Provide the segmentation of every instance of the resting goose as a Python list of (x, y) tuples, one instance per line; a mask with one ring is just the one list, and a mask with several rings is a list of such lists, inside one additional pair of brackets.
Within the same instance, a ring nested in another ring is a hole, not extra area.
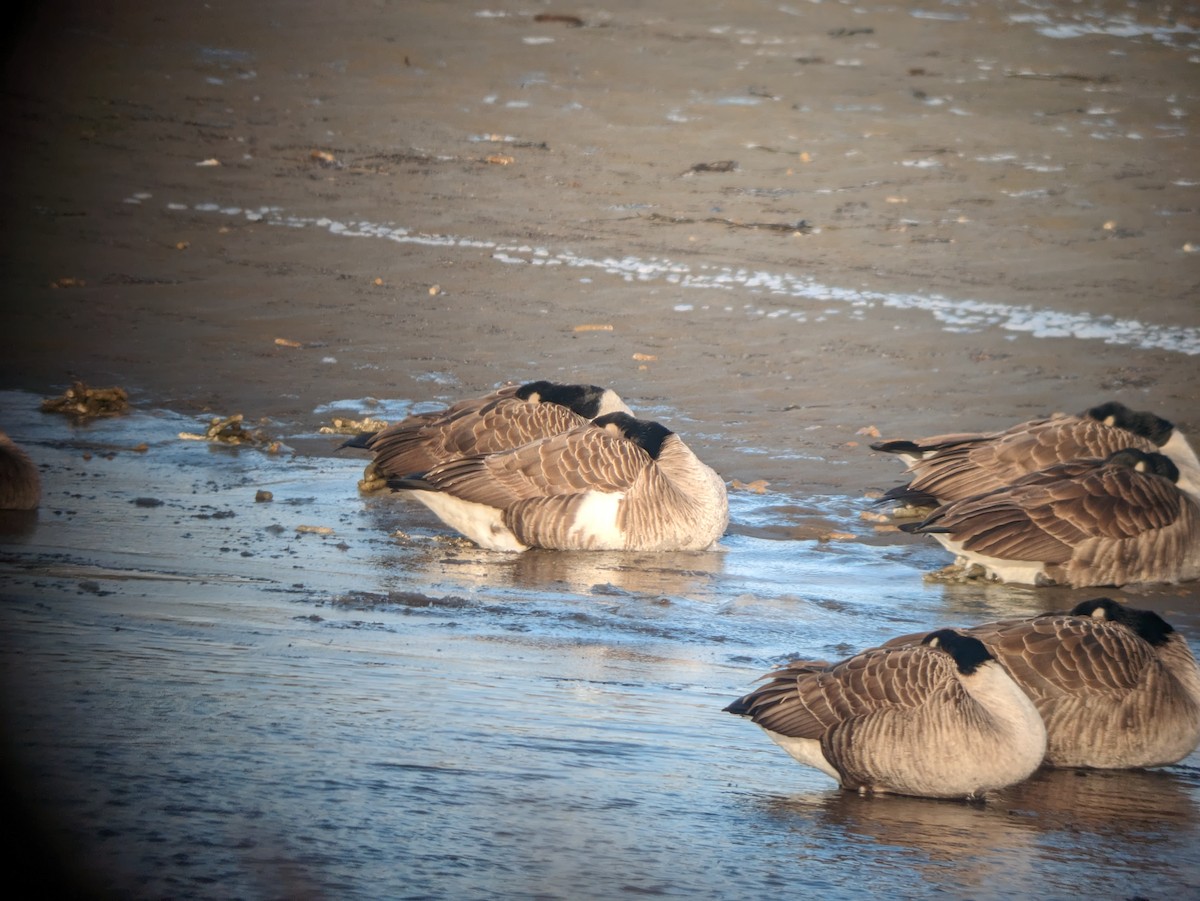
[(1076, 587), (1188, 581), (1200, 577), (1200, 502), (1177, 487), (1178, 469), (1162, 454), (1124, 449), (1103, 460), (1085, 460), (1059, 464), (1017, 480), (1012, 485), (941, 506), (921, 522), (900, 525), (903, 531), (931, 535), (967, 565), (979, 565), (992, 580), (1030, 584), (1057, 584)]
[(618, 412), (607, 414), (561, 434), (493, 454), (471, 456), (443, 463), (416, 477), (388, 480), (390, 488), (407, 492), (431, 509), (442, 521), (486, 549), (520, 551), (533, 547), (559, 549), (668, 551), (706, 549), (722, 535), (729, 519), (726, 485), (714, 471), (699, 460), (677, 435), (659, 424)]
[(729, 705), (725, 710), (751, 719), (796, 760), (831, 775), (844, 789), (934, 797), (975, 797), (1025, 779), (1039, 766), (1046, 748), (1046, 730), (1036, 708), (979, 640), (948, 629), (930, 633), (920, 644), (868, 650), (835, 664), (796, 662), (769, 675), (769, 683)]
[(16, 444), (4, 433), (0, 431), (0, 510), (34, 510), (39, 506), (41, 493), (39, 473), (36, 466), (26, 452)]
[(1029, 473), (1077, 459), (1102, 458), (1126, 448), (1167, 454), (1182, 471), (1181, 488), (1200, 496), (1200, 461), (1184, 436), (1169, 421), (1149, 412), (1134, 411), (1119, 402), (1110, 402), (1092, 408), (1079, 415), (1057, 414), (1048, 418), (1031, 420), (998, 432), (932, 436), (914, 441), (902, 440), (886, 441), (871, 445), (874, 450), (897, 454), (906, 462), (913, 479), (906, 485), (891, 489), (880, 499), (915, 507), (934, 506), (1000, 488)]
[[(1044, 720), (1048, 735), (1045, 763), (1057, 767), (1130, 768), (1166, 765), (1181, 760), (1200, 744), (1200, 669), (1185, 639), (1156, 613), (1128, 607), (1107, 597), (1081, 602), (1067, 614), (1048, 614), (1026, 619), (988, 623), (962, 631), (981, 640), (1033, 701)], [(884, 647), (917, 643), (919, 634), (892, 639)]]
[(474, 454), (494, 453), (567, 431), (609, 412), (632, 413), (614, 391), (593, 385), (557, 383), (541, 380), (519, 385), (508, 385), (481, 397), (461, 401), (443, 410), (413, 415), (380, 431), (351, 438), (341, 446), (370, 450), (375, 456), (364, 472), (364, 483), (423, 472), (442, 462)]

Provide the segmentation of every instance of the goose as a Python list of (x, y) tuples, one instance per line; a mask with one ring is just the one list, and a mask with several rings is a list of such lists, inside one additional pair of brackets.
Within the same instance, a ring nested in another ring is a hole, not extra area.
[(1126, 448), (1167, 454), (1181, 471), (1180, 487), (1200, 497), (1200, 461), (1184, 435), (1169, 421), (1150, 412), (1134, 411), (1116, 401), (1093, 407), (1078, 415), (1057, 414), (1048, 418), (1027, 421), (998, 432), (943, 435), (914, 440), (894, 440), (871, 444), (873, 450), (896, 454), (903, 459), (913, 477), (909, 484), (891, 489), (879, 500), (914, 507), (934, 506), (1000, 488), (1029, 473), (1075, 459), (1102, 458)]
[(1032, 702), (978, 639), (949, 629), (931, 632), (919, 643), (897, 647), (871, 649), (834, 664), (798, 661), (767, 676), (768, 683), (724, 708), (728, 712), (749, 718), (795, 759), (836, 779), (843, 789), (934, 797), (972, 797), (1022, 781), (1039, 767), (1046, 749), (1046, 727)]
[(1142, 583), (1174, 583), (1200, 578), (1200, 502), (1177, 486), (1178, 469), (1166, 455), (1126, 449), (1103, 460), (1084, 460), (1059, 464), (1017, 480), (1012, 485), (940, 506), (921, 522), (900, 524), (903, 531), (931, 535), (968, 567), (979, 566), (988, 578), (1005, 582), (1080, 587)]
[[(982, 641), (1034, 703), (1046, 724), (1047, 736), (1046, 766), (1114, 769), (1162, 766), (1180, 761), (1200, 745), (1200, 669), (1184, 637), (1156, 613), (1131, 607), (1106, 597), (1080, 602), (1070, 612), (987, 623), (961, 631)], [(891, 639), (884, 647), (917, 643), (920, 634)]]
[(39, 506), (41, 494), (40, 478), (38, 469), (26, 452), (9, 438), (4, 432), (0, 432), (0, 510), (34, 510)]
[(364, 471), (364, 485), (372, 486), (385, 479), (423, 472), (440, 463), (468, 455), (497, 452), (566, 431), (610, 412), (632, 412), (614, 391), (594, 385), (558, 383), (540, 380), (520, 385), (507, 385), (480, 397), (460, 401), (447, 408), (429, 413), (414, 414), (379, 431), (355, 436), (341, 446), (370, 450), (375, 455)]
[(666, 551), (707, 549), (722, 535), (728, 522), (727, 486), (716, 472), (700, 461), (679, 436), (659, 423), (618, 412), (604, 415), (571, 430), (498, 453), (473, 455), (437, 465), (419, 476), (388, 479), (391, 489), (406, 492), (431, 509), (445, 523), (486, 549), (521, 552), (531, 547), (561, 549)]

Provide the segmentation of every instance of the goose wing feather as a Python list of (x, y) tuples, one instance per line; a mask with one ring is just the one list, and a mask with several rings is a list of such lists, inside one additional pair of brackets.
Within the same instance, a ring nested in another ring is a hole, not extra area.
[(466, 457), (437, 466), (425, 473), (424, 478), (438, 488), (462, 499), (504, 509), (519, 500), (577, 494), (589, 491), (616, 492), (627, 490), (652, 462), (648, 454), (636, 444), (606, 429), (587, 423), (570, 431), (499, 453)]
[(468, 455), (493, 453), (518, 446), (586, 424), (585, 418), (558, 404), (530, 403), (509, 395), (490, 398), (486, 403), (464, 404), (458, 408), (414, 422), (406, 420), (376, 434), (366, 445), (375, 455), (374, 464), (377, 471), (385, 475), (401, 476), (424, 471), (440, 462)]
[(914, 462), (909, 468), (914, 477), (907, 488), (945, 501), (959, 499), (1003, 487), (1031, 473), (1043, 470), (1064, 462), (1086, 458), (1105, 458), (1117, 451), (1129, 447), (1149, 451), (1158, 450), (1153, 442), (1124, 430), (1108, 426), (1089, 417), (1061, 417), (1025, 424), (984, 441), (954, 444)]
[[(1048, 699), (1062, 700), (1065, 696), (1093, 697), (1112, 692), (1125, 693), (1139, 685), (1148, 669), (1155, 666), (1155, 655), (1148, 644), (1122, 625), (1069, 614), (1048, 614), (1028, 619), (1001, 620), (974, 626), (963, 631), (981, 640), (1036, 702)], [(921, 632), (898, 636), (886, 642), (883, 648), (918, 644), (929, 633)]]
[(1060, 563), (1069, 560), (1072, 548), (1091, 538), (1123, 540), (1168, 527), (1179, 520), (1183, 512), (1178, 489), (1168, 480), (1124, 467), (1103, 465), (1098, 461), (1077, 461), (1029, 475), (1006, 488), (943, 506), (914, 531), (947, 532), (967, 549), (999, 558)]
[(1155, 657), (1151, 646), (1123, 626), (1082, 617), (1052, 614), (1017, 624), (991, 623), (967, 631), (983, 641), (1006, 666), (1017, 681), (1037, 698), (1083, 697), (1128, 692), (1140, 684), (1148, 668), (1155, 666)]
[(1068, 418), (1076, 418), (1061, 414), (1056, 414), (1050, 417), (1036, 419), (1021, 423), (1004, 430), (968, 433), (948, 433), (916, 439), (884, 441), (872, 444), (872, 449), (885, 452), (908, 455), (916, 458), (929, 457), (955, 449), (969, 450), (974, 447), (999, 440), (1009, 435), (1017, 434)]
[(758, 726), (788, 737), (819, 739), (827, 732), (841, 724), (870, 717), (890, 708), (914, 709), (927, 702), (938, 693), (950, 690), (950, 684), (959, 685), (953, 674), (954, 665), (949, 656), (924, 646), (876, 648), (832, 665), (803, 662), (794, 663), (767, 676), (769, 682), (740, 701), (741, 708)]

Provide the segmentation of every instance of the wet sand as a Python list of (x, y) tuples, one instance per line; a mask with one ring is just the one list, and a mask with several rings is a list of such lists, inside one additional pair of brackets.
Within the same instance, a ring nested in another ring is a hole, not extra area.
[[(120, 699), (131, 684), (154, 696), (154, 666), (176, 665), (162, 720), (184, 735), (223, 655), (204, 657), (206, 622), (231, 649), (262, 627), (276, 668), (246, 678), (312, 681), (267, 699), (233, 686), (214, 709), (216, 721), (322, 694), (339, 663), (395, 663), (384, 694), (479, 658), (500, 673), (512, 664), (493, 639), (528, 627), (506, 604), (528, 597), (553, 621), (590, 623), (566, 634), (534, 632), (506, 685), (535, 691), (564, 666), (615, 743), (683, 684), (684, 710), (641, 744), (651, 763), (601, 755), (606, 780), (634, 774), (644, 790), (609, 802), (671, 809), (654, 781), (716, 765), (737, 800), (686, 780), (716, 830), (686, 816), (672, 821), (701, 849), (776, 826), (845, 840), (881, 826), (815, 776), (790, 767), (748, 723), (711, 724), (705, 713), (788, 653), (844, 653), (900, 630), (1060, 607), (1073, 593), (924, 585), (919, 575), (946, 560), (937, 548), (876, 530), (858, 518), (868, 492), (897, 483), (899, 465), (866, 449), (874, 430), (886, 437), (989, 428), (1115, 398), (1200, 430), (1200, 172), (1194, 136), (1200, 51), (1196, 5), (1026, 4), (613, 4), (575, 9), (425, 2), (350, 8), (311, 3), (48, 5), (26, 17), (5, 68), (1, 372), (6, 429), (43, 463), (48, 498), (34, 532), (6, 543), (8, 684), (44, 670), (46, 684), (17, 698), (18, 746), (46, 755), (39, 775), (53, 786), (83, 760), (101, 774), (91, 788), (50, 792), (88, 851), (151, 847), (158, 829), (172, 855), (121, 858), (119, 885), (148, 895), (221, 893), (179, 861), (192, 848), (196, 869), (247, 873), (269, 853), (197, 853), (215, 835), (166, 803), (104, 832), (146, 755), (102, 763), (115, 736), (82, 727), (76, 748), (55, 748), (71, 686), (99, 676), (71, 656), (108, 653), (113, 616), (166, 636), (160, 658), (134, 646), (94, 702), (132, 729), (152, 723)], [(666, 421), (728, 480), (769, 482), (765, 496), (734, 491), (734, 520), (721, 557), (654, 564), (605, 560), (589, 566), (538, 555), (503, 563), (439, 541), (435, 522), (354, 493), (358, 467), (317, 430), (335, 415), (446, 401), (535, 376), (613, 385), (637, 411)], [(36, 412), (36, 398), (60, 393), (73, 379), (128, 388), (139, 416), (244, 415), (294, 450), (238, 476), (223, 451), (181, 451), (166, 429), (143, 458), (130, 451), (145, 420), (102, 438)], [(388, 646), (414, 619), (391, 592), (473, 603), (452, 654)], [(229, 492), (302, 473), (335, 540), (292, 539), (297, 522)], [(386, 728), (359, 737), (380, 767), (357, 773), (332, 830), (349, 830), (379, 802), (370, 780), (388, 767)], [(1181, 817), (1148, 830), (1187, 847), (1196, 830), (1196, 756), (1162, 777)], [(543, 833), (525, 863), (546, 893), (565, 892), (587, 844), (556, 854)], [(1133, 591), (1133, 596), (1200, 635), (1196, 588)], [(435, 855), (406, 872), (427, 891), (485, 891)], [(166, 798), (174, 777), (196, 784), (197, 800), (218, 789), (220, 775), (168, 764), (142, 787)], [(515, 846), (475, 838), (473, 864), (519, 895), (522, 879), (497, 862)], [(567, 735), (580, 724), (556, 695), (540, 722), (502, 704), (521, 729)], [(1128, 892), (1196, 887), (1195, 853), (1142, 885), (1121, 869)], [(672, 850), (651, 842), (660, 853), (625, 889), (697, 890), (666, 878)], [(1097, 854), (1133, 815), (1133, 788), (1083, 843)], [(302, 869), (313, 892), (363, 891), (328, 860)], [(887, 832), (864, 846), (896, 886), (911, 877)], [(136, 499), (151, 494), (183, 520), (229, 510), (244, 518), (158, 524)], [(399, 790), (410, 810), (379, 818), (405, 833), (422, 817), (418, 781)], [(1059, 826), (1016, 844), (1035, 859), (1059, 861)], [(308, 649), (353, 634), (339, 662), (289, 650), (297, 629)], [(297, 788), (295, 806), (268, 811), (272, 830), (324, 802)], [(337, 757), (347, 736), (325, 722), (311, 725), (322, 758)], [(342, 628), (309, 620), (350, 597), (364, 610)], [(587, 619), (609, 589), (634, 626)], [(304, 834), (273, 857), (276, 876), (318, 841)], [(609, 662), (590, 672), (571, 656), (573, 642), (599, 646)], [(611, 839), (629, 822), (607, 812), (579, 835)], [(1006, 858), (993, 896), (1021, 896), (1025, 884)], [(827, 859), (832, 894), (855, 897), (854, 879)], [(412, 741), (406, 705), (391, 701), (394, 732)], [(158, 454), (163, 468), (139, 488), (136, 462)], [(801, 783), (818, 801), (775, 796), (780, 781)], [(464, 719), (446, 754), (466, 753), (472, 732)], [(106, 441), (124, 467), (119, 480), (102, 470)], [(651, 663), (610, 662), (631, 641)], [(746, 632), (714, 609), (752, 610)], [(281, 571), (312, 555), (298, 587)], [(545, 773), (577, 757), (543, 750)], [(758, 848), (753, 886), (773, 864)], [(581, 21), (535, 20), (536, 12), (569, 13)], [(800, 860), (783, 873), (820, 881)], [(425, 766), (417, 740), (402, 767)], [(368, 718), (372, 705), (357, 695), (348, 708)], [(249, 751), (236, 767), (271, 766)], [(632, 848), (603, 859), (628, 867)], [(453, 776), (433, 801), (454, 800)], [(482, 764), (462, 779), (488, 783)], [(712, 894), (737, 896), (732, 877)], [(242, 894), (273, 894), (234, 879)]]

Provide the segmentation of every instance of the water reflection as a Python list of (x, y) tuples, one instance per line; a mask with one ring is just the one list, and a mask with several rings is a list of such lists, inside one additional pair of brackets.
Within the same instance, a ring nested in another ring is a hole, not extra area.
[[(964, 896), (992, 893), (998, 885), (1045, 883), (1048, 898), (1055, 881), (1069, 886), (1081, 863), (1116, 870), (1145, 886), (1147, 880), (1179, 878), (1164, 845), (1189, 849), (1200, 836), (1200, 808), (1196, 802), (1200, 781), (1186, 766), (1164, 771), (1041, 770), (1025, 782), (1004, 790), (985, 802), (941, 801), (885, 795), (867, 797), (837, 790), (762, 799), (763, 815), (794, 838), (796, 853), (832, 854), (825, 842), (840, 842), (837, 856), (855, 859), (865, 881), (883, 853), (902, 852), (913, 867), (935, 881), (947, 865), (954, 865)], [(1157, 845), (1155, 854), (1146, 853), (1149, 845)]]
[(1027, 781), (1001, 791), (993, 805), (997, 810), (1011, 816), (1027, 818), (1035, 828), (1044, 831), (1063, 829), (1093, 832), (1099, 835), (1127, 836), (1132, 832), (1156, 832), (1169, 829), (1195, 831), (1200, 820), (1200, 806), (1197, 799), (1200, 781), (1184, 767), (1160, 770), (1131, 770), (1109, 771), (1077, 769), (1042, 769)]
[(6, 542), (22, 541), (31, 537), (37, 526), (40, 512), (36, 510), (0, 510), (0, 539)]
[(504, 554), (458, 543), (407, 544), (401, 541), (396, 551), (404, 556), (405, 578), (437, 583), (451, 579), (467, 590), (492, 590), (503, 588), (539, 594), (564, 591), (607, 597), (634, 596), (703, 598), (711, 595), (713, 582), (720, 575), (724, 556), (720, 551), (662, 554), (606, 552), (562, 552), (533, 550), (519, 554)]

